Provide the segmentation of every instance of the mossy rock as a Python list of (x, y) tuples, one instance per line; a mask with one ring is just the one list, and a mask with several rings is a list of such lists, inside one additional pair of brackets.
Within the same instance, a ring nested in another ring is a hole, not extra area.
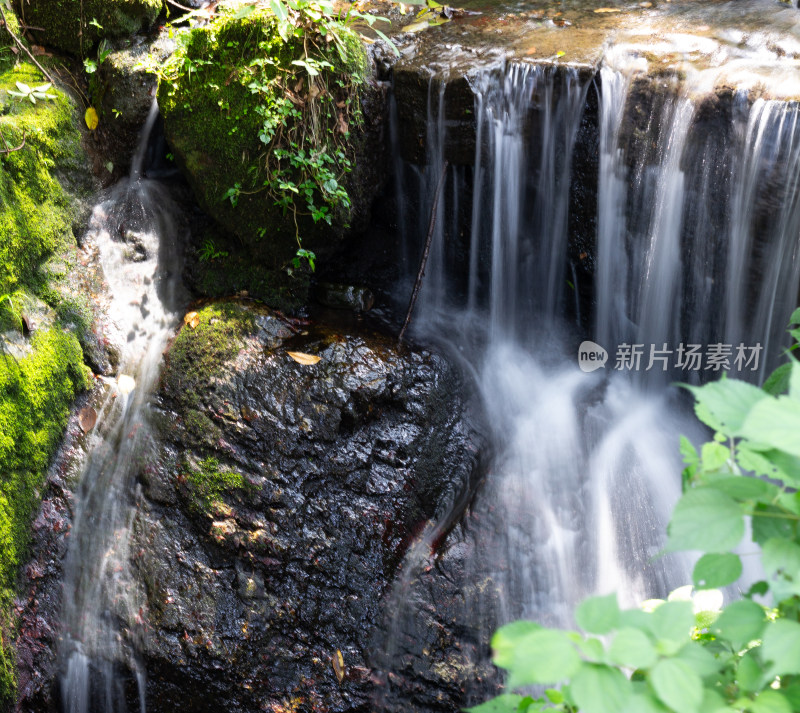
[[(76, 108), (69, 98), (53, 87), (48, 91), (54, 99), (32, 102), (7, 93), (18, 89), (17, 82), (34, 87), (46, 81), (32, 65), (20, 64), (0, 72), (0, 133), (4, 154), (0, 155), (0, 296), (6, 296), (0, 305), (0, 331), (10, 336), (8, 341), (25, 346), (12, 355), (5, 338), (0, 338), (0, 710), (11, 710), (15, 692), (15, 671), (11, 642), (13, 631), (11, 608), (18, 568), (25, 557), (30, 524), (49, 463), (61, 437), (76, 393), (89, 385), (77, 336), (60, 325), (55, 318), (63, 306), (54, 285), (50, 262), (75, 249), (75, 232), (81, 220), (81, 198), (92, 181), (86, 178), (86, 157), (82, 147)], [(21, 335), (20, 310), (29, 316), (41, 313), (31, 338)]]
[[(312, 220), (303, 204), (296, 216), (276, 205), (276, 196), (264, 186), (275, 160), (276, 139), (265, 138), (265, 112), (291, 94), (296, 98), (298, 107), (308, 101), (306, 69), (294, 63), (304, 58), (303, 40), (295, 37), (285, 41), (279, 36), (277, 20), (268, 10), (258, 10), (244, 17), (224, 14), (205, 27), (197, 28), (179, 39), (179, 47), (164, 72), (157, 92), (169, 144), (204, 209), (230, 237), (234, 237), (252, 262), (267, 269), (279, 269), (289, 262), (297, 251), (296, 232), (302, 236), (303, 246), (319, 253), (344, 234), (354, 217), (367, 211), (373, 195), (354, 184), (358, 172), (344, 173), (339, 179), (353, 201), (349, 207), (343, 202), (330, 209), (331, 222)], [(360, 95), (369, 67), (364, 47), (358, 35), (345, 29), (340, 34), (341, 44), (331, 42), (322, 50), (331, 66), (320, 70), (331, 92), (321, 94), (328, 107), (345, 107), (345, 102), (332, 87), (347, 82), (357, 86), (346, 98), (350, 120), (343, 150), (352, 166), (371, 161), (374, 157), (361, 155), (363, 140)], [(291, 131), (296, 119), (290, 116), (276, 133)], [(239, 185), (238, 201), (225, 199), (231, 189)], [(277, 76), (285, 78), (265, 91), (264, 87)], [(322, 131), (332, 134), (336, 129), (323, 123)]]
[(35, 68), (27, 64), (20, 64), (0, 74), (0, 132), (6, 145), (13, 148), (25, 144), (21, 149), (0, 156), (0, 294), (10, 293), (22, 285), (44, 288), (45, 277), (41, 273), (41, 265), (48, 257), (64, 247), (75, 243), (75, 232), (83, 218), (79, 198), (87, 192), (86, 170), (87, 160), (82, 147), (75, 106), (67, 96), (56, 90), (49, 91), (56, 99), (34, 103), (8, 94), (8, 90), (17, 90), (17, 81), (32, 87), (46, 82)]
[(19, 16), (26, 25), (43, 29), (32, 32), (39, 43), (78, 56), (90, 56), (94, 47), (101, 39), (129, 36), (146, 29), (153, 24), (162, 8), (163, 0), (16, 0), (15, 7)]

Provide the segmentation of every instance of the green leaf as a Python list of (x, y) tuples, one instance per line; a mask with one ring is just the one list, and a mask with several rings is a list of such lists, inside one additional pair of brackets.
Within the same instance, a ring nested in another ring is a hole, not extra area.
[(581, 655), (587, 660), (592, 662), (601, 663), (605, 663), (605, 650), (602, 643), (599, 639), (592, 637), (585, 638), (576, 632), (571, 632), (566, 635), (577, 648)]
[(523, 700), (523, 696), (514, 694), (503, 694), (481, 704), (470, 708), (464, 709), (467, 713), (516, 713), (520, 704)]
[(775, 369), (766, 380), (763, 386), (764, 391), (773, 396), (777, 396), (786, 393), (789, 387), (790, 374), (792, 370), (792, 364), (786, 363)]
[(660, 700), (678, 713), (698, 713), (703, 697), (703, 687), (701, 679), (685, 662), (674, 659), (664, 659), (656, 664), (649, 675), (649, 680)]
[(30, 94), (32, 90), (30, 86), (24, 83), (17, 81), (16, 84), (17, 87), (22, 94), (26, 95)]
[(752, 650), (744, 654), (740, 660), (736, 673), (736, 683), (742, 691), (751, 693), (762, 688), (764, 680), (764, 673)]
[(695, 410), (699, 418), (716, 431), (720, 431), (729, 436), (738, 435), (743, 424), (755, 405), (768, 397), (764, 391), (746, 382), (723, 377), (719, 380), (700, 387), (692, 386), (685, 387), (693, 393), (696, 400)]
[(383, 32), (377, 28), (373, 27), (373, 31), (383, 40), (387, 43), (395, 55), (396, 57), (400, 57), (400, 52), (395, 43)]
[(288, 13), (287, 9), (282, 0), (270, 0), (269, 5), (277, 19), (281, 22), (285, 22), (288, 18)]
[(755, 404), (739, 430), (739, 435), (756, 443), (779, 450), (794, 456), (800, 457), (800, 439), (798, 435), (800, 431), (800, 402), (783, 396), (776, 398), (768, 397)]
[(780, 619), (769, 623), (763, 635), (761, 651), (763, 659), (767, 662), (770, 675), (781, 675), (800, 674), (800, 623), (786, 619)]
[(580, 604), (575, 615), (578, 626), (586, 632), (596, 634), (606, 634), (618, 626), (620, 613), (616, 593), (605, 596), (596, 596), (587, 599)]
[(793, 710), (788, 700), (778, 691), (767, 689), (758, 694), (754, 702), (749, 707), (750, 713), (793, 713)]
[(742, 564), (738, 555), (730, 553), (723, 554), (707, 554), (702, 556), (695, 565), (692, 576), (695, 587), (699, 589), (713, 589), (723, 587), (736, 581), (742, 574)]
[(795, 531), (796, 520), (789, 518), (786, 512), (774, 506), (768, 506), (760, 503), (753, 509), (752, 526), (752, 538), (754, 542), (763, 545), (771, 538), (793, 539)]
[(581, 665), (581, 660), (575, 648), (564, 632), (545, 629), (528, 634), (520, 639), (515, 647), (508, 685), (512, 688), (534, 684), (551, 684), (571, 677)]
[(584, 664), (574, 676), (570, 684), (570, 692), (582, 713), (618, 713), (625, 707), (632, 692), (631, 682), (617, 669), (597, 664)]
[(669, 709), (664, 706), (656, 697), (652, 691), (645, 688), (641, 690), (634, 689), (634, 694), (629, 698), (625, 708), (619, 713), (670, 713)]
[(766, 624), (766, 617), (763, 607), (749, 599), (742, 599), (727, 605), (711, 628), (714, 633), (730, 642), (736, 650), (740, 650), (750, 642), (759, 638)]
[(526, 636), (536, 631), (542, 630), (541, 625), (531, 621), (517, 620), (499, 628), (492, 637), (491, 644), (493, 651), (493, 663), (498, 667), (509, 669), (513, 663), (515, 650), (520, 641)]
[(730, 456), (730, 450), (725, 446), (719, 443), (711, 441), (702, 445), (701, 454), (703, 470), (708, 471), (717, 470), (726, 464)]
[(655, 649), (647, 635), (638, 629), (628, 628), (621, 628), (614, 637), (609, 649), (609, 656), (611, 661), (616, 664), (634, 669), (640, 668), (647, 669), (654, 665), (657, 659), (657, 654)]
[(800, 546), (794, 542), (781, 538), (771, 538), (762, 545), (762, 563), (767, 576), (772, 575), (780, 571), (793, 579), (797, 580), (800, 575)]
[(718, 672), (722, 665), (717, 661), (712, 653), (708, 651), (705, 647), (696, 641), (692, 641), (687, 644), (676, 654), (674, 658), (684, 663), (701, 678), (712, 675)]
[(650, 628), (657, 641), (682, 642), (689, 640), (695, 621), (692, 603), (685, 601), (669, 601), (662, 604), (655, 609), (650, 616)]
[(739, 505), (730, 497), (711, 487), (692, 489), (683, 495), (675, 507), (668, 529), (669, 537), (666, 547), (667, 551), (692, 550), (700, 550), (706, 552), (723, 552), (733, 549), (740, 541), (744, 533), (744, 519)]

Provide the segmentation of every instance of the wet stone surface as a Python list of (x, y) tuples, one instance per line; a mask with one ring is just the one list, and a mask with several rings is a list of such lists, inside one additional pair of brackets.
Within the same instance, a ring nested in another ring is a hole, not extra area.
[[(191, 376), (183, 380), (169, 351), (159, 400), (165, 446), (143, 476), (144, 496), (135, 523), (131, 553), (148, 601), (144, 658), (148, 676), (148, 710), (155, 713), (185, 711), (372, 710), (378, 680), (367, 651), (387, 617), (384, 606), (391, 606), (390, 586), (400, 562), (416, 534), (464, 490), (475, 475), (480, 439), (468, 426), (459, 378), (442, 358), (427, 352), (398, 352), (388, 339), (310, 328), (310, 334), (298, 335), (276, 317), (246, 304), (228, 305), (227, 317), (253, 319), (245, 333), (199, 389)], [(315, 365), (297, 363), (287, 350), (320, 357)], [(337, 671), (332, 663), (340, 650), (345, 669)], [(186, 335), (172, 349), (187, 349)], [(196, 429), (203, 418), (213, 427)]]

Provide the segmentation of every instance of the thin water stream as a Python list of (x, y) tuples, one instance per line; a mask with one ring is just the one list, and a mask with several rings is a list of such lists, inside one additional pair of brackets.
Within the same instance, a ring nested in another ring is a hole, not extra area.
[(122, 644), (121, 629), (125, 628), (127, 643), (144, 635), (144, 611), (140, 591), (129, 570), (129, 541), (136, 495), (135, 478), (146, 457), (152, 437), (148, 421), (149, 398), (158, 376), (162, 353), (178, 321), (178, 309), (186, 302), (181, 281), (181, 247), (183, 239), (176, 217), (180, 214), (164, 184), (147, 178), (145, 171), (148, 140), (159, 113), (155, 103), (142, 132), (129, 177), (116, 184), (93, 210), (86, 240), (98, 246), (109, 297), (108, 318), (122, 337), (117, 379), (108, 381), (95, 428), (89, 435), (89, 451), (80, 482), (66, 560), (62, 620), (63, 625), (61, 696), (64, 713), (113, 713), (126, 710), (124, 684), (133, 675), (138, 687), (141, 713), (145, 711), (143, 668), (136, 659), (136, 652)]

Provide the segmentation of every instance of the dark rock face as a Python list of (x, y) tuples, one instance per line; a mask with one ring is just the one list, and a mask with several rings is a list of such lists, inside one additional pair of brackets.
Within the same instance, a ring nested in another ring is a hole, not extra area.
[[(240, 320), (218, 352), (207, 379), (179, 372), (193, 348), (192, 337), (208, 353), (201, 325), (195, 334), (185, 326), (169, 353), (160, 397), (166, 443), (160, 458), (145, 473), (144, 498), (133, 529), (132, 557), (147, 595), (145, 659), (148, 675), (148, 710), (153, 713), (191, 711), (371, 710), (376, 687), (366, 649), (387, 616), (382, 610), (397, 568), (414, 536), (468, 485), (475, 474), (479, 441), (466, 422), (458, 377), (442, 358), (426, 352), (398, 353), (386, 339), (318, 330), (298, 337), (275, 316), (242, 304), (228, 303), (224, 316), (208, 308), (199, 312), (200, 320)], [(302, 365), (287, 354), (287, 349), (321, 357), (315, 365)], [(345, 666), (337, 672), (333, 664), (339, 650)]]

